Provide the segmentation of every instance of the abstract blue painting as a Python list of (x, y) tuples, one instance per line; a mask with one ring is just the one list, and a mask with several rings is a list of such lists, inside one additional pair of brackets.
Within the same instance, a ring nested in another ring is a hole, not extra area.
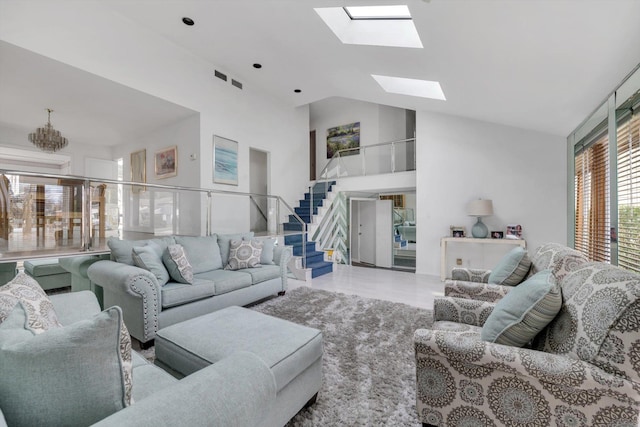
[(233, 185), (238, 185), (238, 142), (215, 135), (214, 136), (213, 146), (214, 156), (213, 182), (217, 183)]

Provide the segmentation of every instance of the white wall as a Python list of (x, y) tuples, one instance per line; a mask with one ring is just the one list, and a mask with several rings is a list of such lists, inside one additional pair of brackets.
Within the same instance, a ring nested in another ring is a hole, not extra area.
[[(328, 163), (326, 146), (327, 130), (330, 128), (355, 122), (360, 122), (360, 146), (364, 146), (406, 138), (406, 113), (404, 109), (337, 97), (333, 97), (312, 103), (309, 110), (310, 130), (316, 130), (317, 177)], [(385, 156), (379, 156), (380, 152), (370, 151), (367, 155), (367, 171), (371, 173), (381, 170), (390, 171), (390, 165), (387, 152)], [(362, 160), (361, 155), (345, 156), (342, 160), (342, 164), (350, 174), (361, 174), (362, 166)]]
[[(206, 62), (180, 47), (138, 25), (132, 20), (93, 2), (60, 1), (54, 2), (14, 2), (3, 4), (3, 13), (0, 17), (0, 39), (155, 96), (200, 112), (199, 147), (199, 186), (247, 192), (249, 188), (249, 146), (271, 152), (271, 191), (292, 205), (307, 185), (299, 180), (308, 173), (308, 108), (285, 105), (255, 88), (245, 78), (243, 91), (213, 76), (216, 65)], [(212, 140), (214, 133), (239, 142), (239, 183), (238, 187), (212, 183)], [(248, 229), (250, 217), (237, 214), (244, 209), (241, 202), (225, 206), (221, 221), (225, 227), (238, 231)], [(194, 173), (183, 168), (177, 173)]]
[[(440, 114), (418, 111), (417, 116), (417, 170), (416, 174), (417, 220), (417, 273), (439, 274), (440, 238), (449, 234), (449, 225), (465, 225), (468, 233), (476, 219), (466, 215), (466, 204), (473, 199), (484, 198), (493, 200), (495, 215), (483, 219), (490, 230), (504, 230), (509, 223), (521, 224), (528, 248), (535, 248), (544, 242), (553, 241), (566, 244), (566, 140), (562, 137)], [(469, 265), (475, 260), (467, 258)]]

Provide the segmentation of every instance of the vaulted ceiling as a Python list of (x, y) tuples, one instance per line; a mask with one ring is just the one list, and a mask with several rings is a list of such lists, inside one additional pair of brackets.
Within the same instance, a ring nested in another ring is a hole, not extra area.
[[(438, 112), (565, 136), (583, 120), (640, 61), (640, 0), (408, 0), (403, 2), (372, 0), (214, 0), (85, 0), (129, 18), (131, 23), (158, 34), (232, 75), (244, 84), (259, 87), (292, 106), (303, 105), (326, 98), (337, 96), (410, 109)], [(423, 49), (350, 45), (342, 44), (313, 8), (367, 5), (407, 4), (423, 45)], [(446, 101), (385, 93), (371, 74), (440, 81)], [(6, 58), (0, 58), (1, 98), (9, 91), (6, 86), (14, 84), (9, 77)], [(90, 24), (78, 28), (78, 37), (112, 36), (90, 34)], [(28, 89), (27, 78), (42, 79), (36, 72), (20, 75), (21, 85)], [(0, 121), (6, 121), (9, 109), (0, 99)], [(196, 24), (190, 27), (181, 23), (184, 16), (192, 18)], [(71, 8), (69, 0), (51, 0)], [(167, 114), (189, 114), (168, 108)], [(88, 101), (79, 97), (73, 101), (81, 104)], [(262, 69), (253, 68), (253, 63), (261, 63)], [(14, 0), (0, 0), (0, 5)]]

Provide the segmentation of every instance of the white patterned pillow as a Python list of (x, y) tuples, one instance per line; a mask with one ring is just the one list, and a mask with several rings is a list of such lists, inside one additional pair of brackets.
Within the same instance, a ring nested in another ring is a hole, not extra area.
[(261, 267), (260, 261), (263, 245), (263, 243), (255, 239), (250, 240), (231, 240), (228, 260), (228, 264), (225, 266), (225, 270), (236, 270), (250, 268), (256, 268)]
[(193, 283), (194, 278), (193, 275), (193, 268), (186, 256), (183, 246), (179, 244), (172, 244), (167, 247), (162, 256), (162, 260), (172, 279), (178, 282), (189, 284)]
[(0, 288), (0, 324), (6, 319), (18, 303), (21, 303), (27, 314), (27, 328), (35, 334), (40, 334), (51, 328), (61, 327), (54, 309), (53, 305), (44, 291), (40, 286), (35, 279), (21, 272), (15, 278), (5, 285)]

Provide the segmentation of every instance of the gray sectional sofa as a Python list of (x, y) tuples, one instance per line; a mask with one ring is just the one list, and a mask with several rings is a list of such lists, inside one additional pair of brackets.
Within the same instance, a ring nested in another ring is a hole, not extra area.
[[(158, 330), (173, 324), (234, 305), (243, 306), (275, 294), (283, 295), (287, 288), (287, 264), (292, 254), (291, 247), (274, 246), (275, 239), (264, 239), (260, 267), (230, 271), (224, 269), (228, 261), (231, 240), (249, 240), (253, 238), (253, 232), (235, 234), (221, 234), (201, 237), (175, 236), (135, 241), (111, 239), (107, 242), (111, 250), (111, 260), (103, 260), (94, 263), (86, 270), (91, 283), (102, 289), (104, 307), (117, 306), (122, 308), (125, 322), (131, 335), (145, 345), (154, 339)], [(162, 266), (147, 265), (148, 270), (137, 266), (131, 251), (149, 244), (164, 251), (168, 246), (176, 243), (182, 245), (185, 254), (193, 270), (193, 283), (181, 283), (172, 279), (161, 285)]]

